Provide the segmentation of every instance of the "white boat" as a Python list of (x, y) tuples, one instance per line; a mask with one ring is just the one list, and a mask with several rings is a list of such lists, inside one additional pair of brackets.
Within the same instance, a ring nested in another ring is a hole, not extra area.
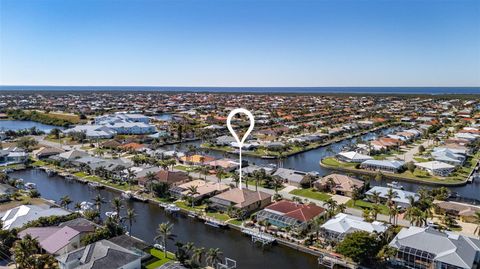
[(56, 174), (56, 171), (51, 169), (45, 169), (45, 173), (46, 172), (48, 176), (52, 176)]
[(94, 204), (90, 202), (86, 201), (84, 201), (80, 203), (81, 209), (84, 210), (88, 210), (92, 208)]
[(172, 213), (180, 211), (180, 208), (173, 204), (170, 204), (164, 209), (168, 212)]
[(391, 183), (387, 183), (387, 186), (391, 188), (403, 190), (404, 187), (401, 185), (396, 181), (392, 181)]
[(205, 224), (216, 228), (225, 227), (226, 225), (226, 223), (212, 219), (207, 219), (205, 222)]
[(126, 199), (130, 199), (134, 196), (133, 195), (131, 191), (124, 191), (126, 192), (122, 192), (121, 196)]
[(108, 217), (116, 217), (117, 216), (117, 212), (113, 211), (108, 211), (110, 212), (106, 212), (105, 215)]
[(90, 182), (89, 181), (88, 186), (95, 188), (99, 188), (103, 187), (100, 183), (94, 182)]
[(36, 184), (34, 183), (29, 182), (24, 184), (26, 190), (27, 189), (29, 190), (36, 189)]

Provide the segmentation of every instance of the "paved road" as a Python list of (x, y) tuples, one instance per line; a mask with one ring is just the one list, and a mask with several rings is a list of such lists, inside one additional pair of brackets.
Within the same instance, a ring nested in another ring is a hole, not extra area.
[(407, 153), (396, 155), (395, 157), (406, 162), (414, 161), (415, 163), (414, 156), (419, 152), (419, 148), (422, 144), (424, 148), (426, 148), (432, 145), (433, 145), (433, 140), (431, 140), (429, 139), (418, 145), (417, 145), (406, 152)]

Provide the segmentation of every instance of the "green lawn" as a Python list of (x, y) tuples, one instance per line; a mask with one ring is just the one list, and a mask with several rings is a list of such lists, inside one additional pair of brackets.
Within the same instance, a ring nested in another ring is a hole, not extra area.
[(241, 226), (243, 222), (243, 221), (236, 219), (228, 221), (229, 224), (238, 225), (236, 226)]
[(322, 201), (326, 201), (331, 198), (331, 195), (327, 193), (323, 192), (317, 191), (311, 188), (307, 189), (296, 189), (291, 191), (290, 194), (296, 195), (313, 199)]
[(192, 170), (188, 167), (183, 165), (177, 165), (173, 167), (175, 168), (174, 169), (182, 170), (183, 171), (187, 171)]
[(155, 258), (152, 261), (148, 262), (145, 268), (149, 269), (153, 269), (157, 268), (166, 263), (170, 261), (176, 261), (175, 256), (172, 252), (167, 252), (167, 257), (165, 257), (163, 251), (153, 248), (148, 252)]
[(206, 215), (210, 217), (214, 218), (221, 221), (225, 221), (231, 218), (227, 215), (227, 214), (215, 212), (207, 212)]
[[(354, 205), (354, 201), (352, 200), (350, 200), (346, 203), (347, 207), (353, 208), (360, 209), (362, 210), (367, 208), (370, 209), (372, 208), (374, 204), (366, 201), (361, 200), (357, 200), (355, 203), (355, 207)], [(386, 215), (390, 214), (389, 213), (388, 207), (385, 205), (381, 204), (379, 205), (380, 209), (380, 213)]]

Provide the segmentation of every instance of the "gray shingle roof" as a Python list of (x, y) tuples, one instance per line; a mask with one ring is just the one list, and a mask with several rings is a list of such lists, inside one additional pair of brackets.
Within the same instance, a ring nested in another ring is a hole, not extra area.
[(429, 227), (425, 228), (413, 227), (407, 228), (403, 228), (397, 236), (392, 241), (389, 245), (396, 248), (407, 247), (425, 251), (435, 255), (434, 260), (444, 263), (467, 269), (472, 268), (476, 257), (480, 251), (480, 240), (449, 232), (441, 232)]

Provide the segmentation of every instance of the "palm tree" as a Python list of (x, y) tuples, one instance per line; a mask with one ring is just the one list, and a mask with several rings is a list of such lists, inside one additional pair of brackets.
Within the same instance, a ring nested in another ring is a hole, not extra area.
[(377, 217), (380, 212), (381, 211), (379, 206), (378, 204), (374, 204), (371, 209), (371, 213), (375, 221), (376, 219), (377, 221)]
[[(387, 191), (386, 195), (387, 201), (387, 205), (389, 208), (390, 209), (394, 207), (395, 205), (393, 201), (393, 199), (398, 198), (398, 195), (396, 191), (392, 191), (394, 190), (391, 188)], [(392, 219), (391, 209), (390, 211), (389, 209), (389, 223), (391, 223)]]
[(128, 184), (132, 184), (132, 183), (136, 176), (136, 174), (132, 169), (128, 168), (127, 171), (127, 175), (126, 173), (127, 179)]
[(63, 208), (68, 209), (68, 205), (72, 203), (72, 201), (68, 195), (66, 195), (60, 198), (60, 206), (65, 207)]
[(192, 242), (187, 242), (184, 246), (184, 248), (187, 253), (188, 254), (192, 254), (194, 249), (195, 249), (194, 243)]
[(337, 207), (338, 212), (343, 213), (345, 212), (346, 208), (347, 208), (345, 204), (339, 204)]
[(321, 227), (324, 223), (324, 218), (319, 216), (316, 216), (311, 222), (312, 231), (315, 231), (317, 240), (319, 237), (319, 233), (321, 229)]
[(129, 226), (129, 236), (131, 236), (131, 231), (133, 224), (136, 220), (136, 215), (134, 209), (129, 208), (127, 211), (126, 218), (128, 220)]
[(281, 188), (283, 185), (283, 180), (281, 178), (275, 177), (274, 177), (272, 181), (272, 186), (274, 189), (276, 195), (278, 192), (278, 188)]
[(211, 248), (207, 251), (206, 256), (206, 263), (210, 265), (211, 267), (215, 267), (215, 265), (216, 263), (221, 261), (222, 252), (221, 252), (219, 248)]
[(476, 218), (475, 222), (477, 225), (476, 230), (475, 228), (474, 234), (478, 235), (479, 239), (480, 237), (480, 211), (476, 211), (478, 212), (475, 212), (475, 218)]
[(120, 217), (120, 213), (121, 209), (123, 206), (122, 200), (120, 198), (116, 197), (112, 199), (111, 204), (112, 208), (115, 210), (116, 214), (115, 219), (117, 219), (117, 221)]
[(199, 265), (203, 264), (202, 263), (203, 257), (205, 250), (204, 248), (195, 248), (193, 252), (192, 259), (193, 260)]
[(145, 176), (147, 188), (150, 191), (148, 192), (152, 192), (153, 183), (156, 179), (156, 174), (154, 172), (148, 171), (150, 172), (147, 172), (146, 176)]
[(331, 198), (329, 198), (325, 203), (325, 204), (327, 208), (327, 213), (329, 217), (333, 216), (334, 213), (337, 207), (337, 202)]
[(102, 203), (106, 203), (105, 202), (103, 199), (100, 195), (101, 194), (97, 194), (97, 195), (93, 200), (96, 207), (96, 209), (99, 213), (100, 212), (101, 206)]
[(233, 173), (232, 178), (232, 179), (235, 183), (235, 185), (238, 189), (239, 181), (239, 174), (237, 173)]
[(422, 222), (422, 211), (417, 207), (413, 206), (408, 208), (407, 209), (405, 213), (405, 219), (409, 220), (411, 225), (420, 226), (421, 226)]
[(168, 222), (166, 222), (159, 224), (159, 225), (156, 232), (157, 232), (157, 236), (153, 239), (156, 241), (162, 238), (163, 244), (164, 257), (167, 258), (167, 240), (173, 240), (175, 237), (176, 236), (172, 233), (173, 225)]
[(376, 191), (374, 191), (371, 193), (371, 197), (370, 199), (376, 204), (378, 204), (380, 201), (380, 193)]
[(198, 186), (192, 185), (187, 188), (187, 195), (191, 201), (191, 206), (193, 209), (194, 205), (194, 200), (195, 202), (194, 196), (201, 193), (198, 192)]
[(221, 180), (225, 173), (223, 169), (224, 168), (218, 168), (216, 171), (216, 176), (219, 184), (221, 181)]
[(78, 211), (81, 210), (81, 204), (78, 202), (76, 202), (74, 206), (74, 209)]

